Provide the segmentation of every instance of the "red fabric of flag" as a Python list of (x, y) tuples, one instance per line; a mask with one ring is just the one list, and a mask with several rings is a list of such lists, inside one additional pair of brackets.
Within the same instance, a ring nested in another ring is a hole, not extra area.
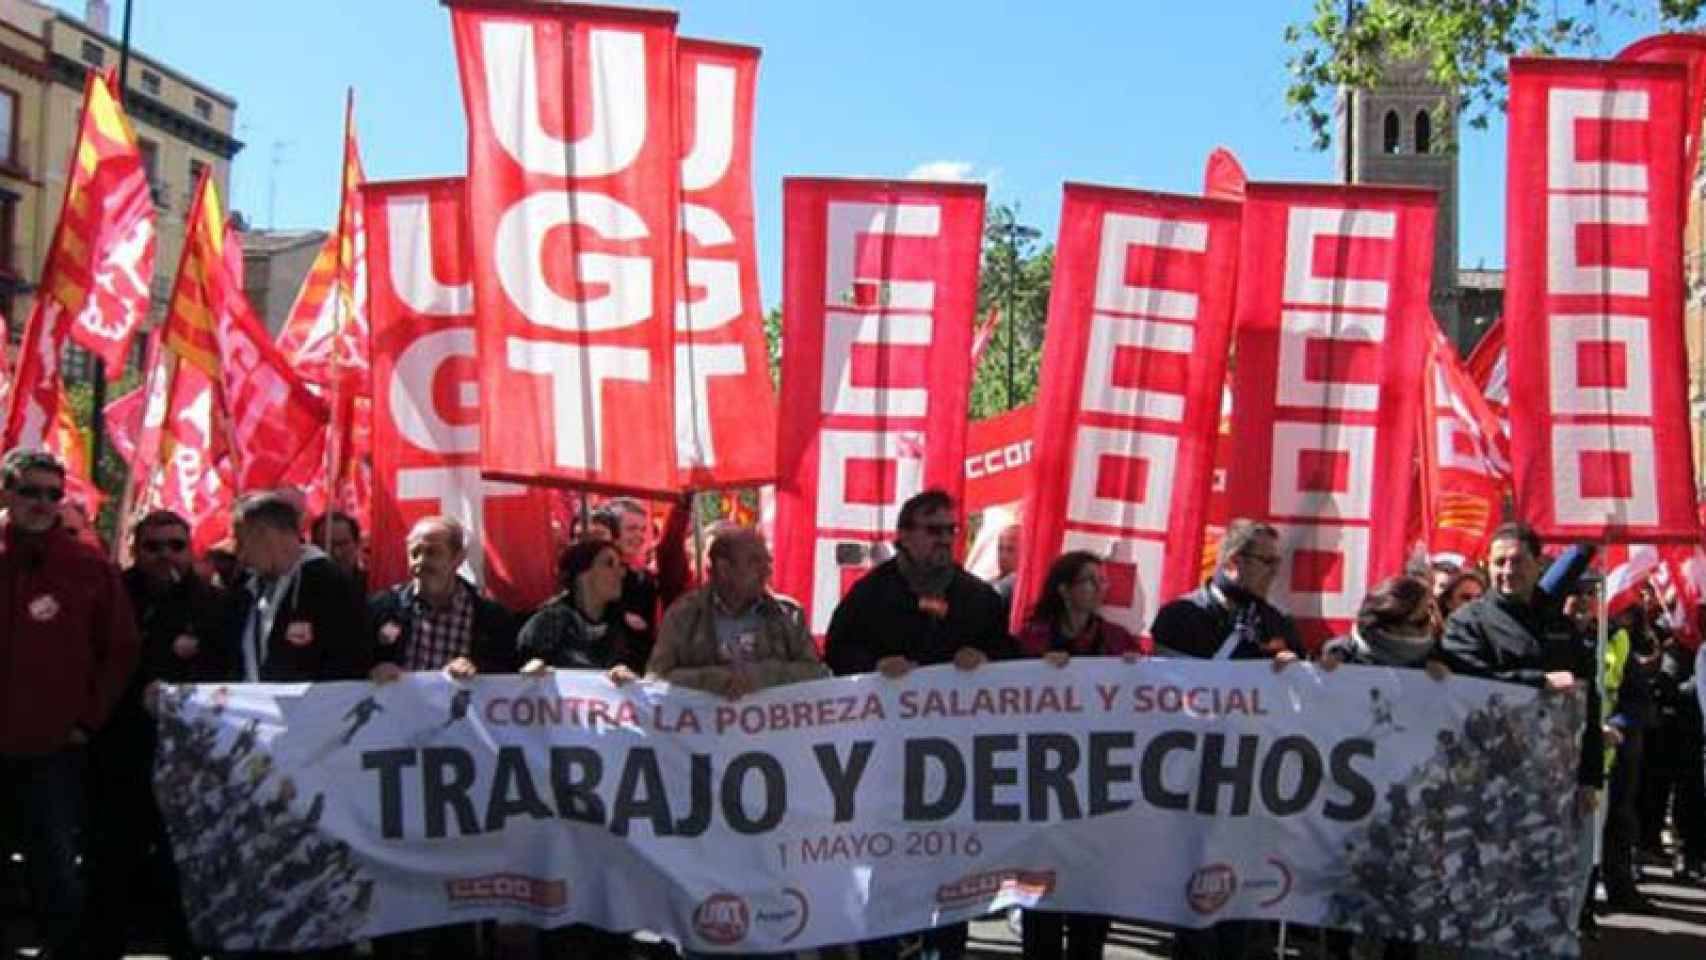
[(1022, 512), (1026, 526), (1013, 613), (1017, 626), (1036, 599), (1054, 559), (1066, 550), (1089, 550), (1104, 558), (1111, 580), (1122, 579), (1130, 588), (1112, 593), (1103, 614), (1137, 633), (1144, 633), (1160, 604), (1193, 588), (1198, 580), (1232, 323), (1240, 237), (1240, 205), (1219, 200), (1067, 184), (1061, 215), (1036, 420), (1048, 426), (1036, 436), (1034, 480)]
[(901, 503), (927, 487), (945, 489), (960, 503), (964, 482), (971, 343), (984, 210), (984, 187), (975, 184), (791, 178), (784, 181), (784, 339), (788, 346), (782, 381), (775, 547), (777, 588), (804, 603), (813, 635), (823, 635), (838, 599), (875, 560), (872, 548), (891, 540)]
[(1512, 456), (1518, 515), (1548, 540), (1617, 539), (1656, 543), (1698, 538), (1683, 320), (1682, 214), (1685, 70), (1673, 64), (1518, 58), (1512, 61), (1507, 203), (1507, 308)]
[(1312, 646), (1348, 627), (1369, 587), (1402, 569), (1409, 549), (1406, 529), (1415, 492), (1414, 460), (1422, 409), (1424, 363), (1432, 321), (1428, 301), (1436, 202), (1433, 191), (1409, 188), (1250, 184), (1245, 203), (1237, 299), (1232, 441), (1228, 491), (1228, 514), (1272, 523), (1280, 531), (1282, 559), (1269, 599), (1296, 619), (1301, 633)]
[(673, 329), (678, 290), (680, 162), (674, 13), (579, 5), (455, 2), (450, 3), (469, 131), (469, 237), (477, 305), (482, 421), (481, 468), (487, 476), (640, 493), (674, 492), (678, 479), (674, 420)]
[(478, 376), (473, 288), (464, 235), (464, 181), (458, 178), (369, 184), (362, 190), (374, 234), (368, 248), (374, 382), (383, 386), (374, 398), (372, 447), (374, 471), (371, 576), (376, 587), (408, 579), (405, 539), (414, 522), (433, 513), (457, 517), (469, 531), (468, 575), (513, 610), (534, 608), (555, 592), (554, 568), (541, 525), (555, 498), (546, 490), (481, 479), (479, 469), (481, 387)]

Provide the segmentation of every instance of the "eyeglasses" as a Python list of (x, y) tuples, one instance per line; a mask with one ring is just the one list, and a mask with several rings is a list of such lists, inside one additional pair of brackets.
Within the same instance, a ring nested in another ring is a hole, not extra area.
[(139, 547), (142, 551), (151, 553), (168, 552), (180, 552), (186, 549), (188, 545), (188, 541), (184, 539), (171, 539), (167, 540), (146, 540), (140, 542)]
[(59, 502), (65, 496), (63, 487), (27, 485), (18, 485), (9, 488), (14, 495), (26, 499), (39, 500), (51, 502)]
[(1267, 566), (1272, 566), (1278, 564), (1282, 558), (1278, 555), (1268, 555), (1251, 552), (1247, 553), (1241, 555), (1240, 559), (1255, 561)]

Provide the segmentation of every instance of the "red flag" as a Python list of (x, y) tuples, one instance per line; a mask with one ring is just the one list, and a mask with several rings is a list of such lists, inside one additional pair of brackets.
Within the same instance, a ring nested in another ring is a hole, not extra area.
[(804, 603), (813, 634), (822, 636), (839, 597), (873, 562), (871, 547), (891, 539), (900, 504), (927, 487), (946, 489), (959, 503), (964, 480), (971, 342), (984, 207), (984, 187), (975, 184), (789, 178), (784, 181), (784, 338), (789, 347), (783, 371), (775, 546), (777, 588)]
[[(149, 386), (146, 380), (131, 391), (109, 402), (103, 411), (107, 438), (120, 458), (127, 463), (135, 461), (138, 440), (144, 428), (144, 416), (146, 412)], [(145, 378), (151, 375), (159, 360), (162, 347), (161, 329), (157, 328), (148, 336), (146, 356), (142, 369)]]
[(1423, 493), (1429, 504), (1427, 542), (1429, 555), (1462, 563), (1476, 561), (1485, 553), (1492, 533), (1502, 519), (1503, 500), (1509, 481), (1509, 465), (1499, 454), (1500, 423), (1458, 359), (1454, 347), (1436, 327), (1428, 359), (1426, 418), (1422, 443)]
[(1049, 425), (1036, 440), (1034, 482), (1022, 512), (1026, 521), (1013, 621), (1020, 624), (1055, 558), (1065, 550), (1087, 549), (1105, 557), (1110, 587), (1105, 616), (1141, 634), (1163, 601), (1187, 592), (1197, 584), (1233, 312), (1240, 225), (1239, 206), (1224, 201), (1067, 184), (1061, 217), (1038, 404), (1038, 422)]
[(44, 272), (40, 289), (74, 317), (70, 330), (71, 339), (104, 360), (110, 380), (122, 378), (131, 338), (147, 315), (155, 251), (155, 207), (136, 137), (124, 112), (110, 91), (110, 78), (91, 72), (87, 85), (79, 135), (75, 146), (60, 221)]
[(1516, 58), (1512, 61), (1507, 206), (1507, 309), (1513, 462), (1518, 514), (1547, 539), (1668, 541), (1697, 539), (1683, 321), (1682, 232), (1684, 69), (1670, 64)]
[(551, 492), (481, 479), (479, 474), (480, 408), (473, 292), (464, 235), (463, 179), (367, 184), (362, 191), (374, 232), (368, 248), (375, 383), (385, 386), (374, 399), (372, 444), (377, 482), (374, 487), (371, 572), (376, 587), (408, 578), (405, 538), (413, 523), (427, 514), (448, 514), (461, 520), (470, 531), (469, 574), (498, 600), (516, 609), (532, 609), (555, 591), (554, 566), (542, 552), (541, 521), (551, 512)]
[(310, 444), (328, 419), (325, 404), (307, 390), (270, 339), (250, 308), (233, 265), (242, 262), (237, 235), (224, 220), (216, 188), (204, 172), (187, 221), (189, 225), (165, 328), (165, 344), (186, 362), (206, 373), (215, 387), (219, 423), (212, 428), (225, 433), (235, 465), (237, 490), (269, 489), (279, 485), (304, 448)]
[(644, 493), (674, 491), (678, 480), (672, 390), (680, 170), (675, 13), (576, 5), (451, 2), (452, 17), (469, 129), (469, 207), (483, 401), (481, 465), (485, 475)]
[(1499, 462), (1510, 464), (1510, 446), (1508, 355), (1505, 344), (1505, 325), (1503, 317), (1495, 320), (1478, 342), (1465, 363), (1466, 370), (1498, 422), (1499, 431), (1495, 439), (1495, 451)]
[(1662, 559), (1658, 548), (1650, 544), (1630, 544), (1626, 551), (1619, 551), (1622, 555), (1621, 559), (1608, 551), (1606, 562), (1613, 565), (1606, 576), (1605, 593), (1607, 600), (1607, 617), (1614, 617), (1630, 607), (1639, 599), (1639, 589), (1661, 565)]
[[(1636, 41), (1617, 54), (1617, 61), (1678, 64), (1685, 68), (1686, 78), (1683, 125), (1684, 137), (1684, 153), (1683, 170), (1688, 173), (1698, 170), (1703, 112), (1706, 102), (1706, 37), (1699, 34), (1680, 34), (1671, 33), (1650, 36)], [(1686, 223), (1686, 210), (1682, 217)]]
[(0, 450), (19, 448), (39, 448), (45, 442), (57, 413), (61, 395), (60, 365), (63, 348), (69, 332), (69, 317), (54, 299), (37, 295), (24, 330), (11, 384), (10, 399), (3, 431), (0, 435)]
[(999, 324), (1001, 316), (999, 309), (991, 307), (984, 321), (976, 327), (973, 338), (971, 364), (975, 371)]
[(678, 77), (681, 87), (682, 165), (683, 300), (675, 316), (675, 425), (680, 487), (701, 489), (756, 484), (774, 479), (776, 400), (769, 370), (758, 279), (752, 192), (752, 130), (759, 51), (753, 48), (685, 39), (679, 45)]
[(1415, 491), (1414, 458), (1423, 400), (1423, 365), (1431, 320), (1428, 295), (1437, 196), (1430, 189), (1251, 184), (1246, 199), (1238, 295), (1232, 460), (1228, 482), (1230, 514), (1273, 523), (1280, 531), (1283, 558), (1269, 599), (1296, 619), (1300, 632), (1311, 645), (1346, 629), (1370, 586), (1403, 568), (1409, 546), (1405, 529)]
[(1205, 168), (1204, 195), (1210, 198), (1241, 202), (1244, 198), (1248, 180), (1242, 165), (1231, 151), (1223, 147), (1217, 147), (1210, 155)]
[(971, 515), (998, 504), (1017, 504), (1027, 495), (1032, 482), (1033, 468), (1035, 404), (1026, 404), (991, 417), (972, 421), (969, 426), (965, 462), (965, 513)]

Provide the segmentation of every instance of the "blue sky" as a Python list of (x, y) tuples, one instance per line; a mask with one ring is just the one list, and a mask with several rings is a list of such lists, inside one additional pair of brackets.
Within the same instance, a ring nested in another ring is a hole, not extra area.
[[(1304, 127), (1284, 116), (1284, 25), (1308, 14), (1308, 0), (1204, 3), (861, 2), (835, 4), (781, 0), (712, 0), (681, 5), (682, 34), (755, 44), (764, 50), (759, 82), (755, 176), (761, 274), (766, 305), (780, 300), (781, 178), (794, 174), (902, 176), (931, 164), (989, 182), (991, 201), (1018, 202), (1022, 217), (1053, 240), (1063, 180), (1195, 193), (1200, 189), (1203, 160), (1216, 145), (1234, 149), (1254, 180), (1327, 180), (1335, 177), (1333, 155), (1310, 151)], [(335, 213), (344, 88), (354, 86), (363, 159), (370, 179), (456, 174), (465, 171), (465, 126), (446, 9), (431, 0), (135, 0), (135, 46), (237, 98), (238, 137), (247, 144), (233, 168), (232, 204), (260, 226), (328, 228)], [(1466, 132), (1461, 157), (1461, 264), (1503, 264), (1504, 128), (1498, 122), (1486, 133)], [(1632, 27), (1614, 33), (1607, 54), (1638, 32)], [(117, 35), (125, 0), (112, 0), (112, 32)], [(58, 0), (57, 6), (81, 16), (82, 0)]]

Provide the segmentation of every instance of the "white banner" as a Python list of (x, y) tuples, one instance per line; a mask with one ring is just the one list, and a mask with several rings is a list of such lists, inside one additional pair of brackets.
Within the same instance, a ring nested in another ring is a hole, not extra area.
[(1059, 670), (1035, 661), (997, 664), (967, 674), (944, 666), (892, 681), (873, 675), (783, 687), (731, 702), (657, 683), (614, 688), (597, 673), (559, 672), (543, 680), (491, 676), (463, 686), (426, 673), (383, 687), (354, 683), (176, 688), (164, 697), (156, 784), (184, 880), (187, 911), (199, 944), (224, 949), (309, 949), (390, 932), (479, 919), (656, 930), (699, 951), (749, 954), (851, 942), (980, 916), (1013, 905), (1109, 914), (1197, 927), (1232, 918), (1280, 919), (1557, 956), (1574, 956), (1577, 833), (1571, 810), (1582, 712), (1579, 699), (1459, 677), (1437, 684), (1419, 671), (1294, 666), (1277, 675), (1265, 664), (1080, 659)]

